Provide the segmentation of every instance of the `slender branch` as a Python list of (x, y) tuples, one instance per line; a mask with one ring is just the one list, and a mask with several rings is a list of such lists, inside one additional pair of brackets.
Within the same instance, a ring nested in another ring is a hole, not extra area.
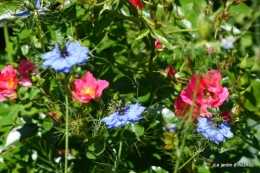
[(166, 32), (164, 33), (170, 34), (168, 33), (182, 32), (196, 32), (199, 30), (197, 29), (178, 29), (174, 30)]
[[(8, 27), (6, 26), (4, 26), (4, 33), (5, 41), (6, 47), (9, 43), (9, 38)], [(8, 60), (9, 62), (13, 62), (13, 58), (11, 53), (7, 52)]]
[(66, 93), (65, 97), (66, 107), (66, 127), (65, 131), (66, 129), (65, 136), (65, 173), (69, 172), (68, 171), (68, 147), (69, 149), (68, 145), (69, 141), (68, 126), (69, 108), (68, 110), (68, 96)]
[(121, 157), (122, 147), (122, 140), (121, 140), (119, 145), (119, 149), (117, 158), (115, 164), (115, 170), (114, 170), (116, 173), (119, 165), (119, 162)]

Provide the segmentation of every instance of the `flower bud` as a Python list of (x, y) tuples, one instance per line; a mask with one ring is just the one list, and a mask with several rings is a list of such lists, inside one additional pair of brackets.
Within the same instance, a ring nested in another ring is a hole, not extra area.
[(231, 114), (230, 113), (225, 111), (226, 112), (222, 112), (221, 115), (221, 116), (225, 122), (230, 123), (232, 119)]
[(207, 19), (206, 18), (204, 15), (201, 15), (198, 22), (199, 35), (200, 35), (202, 39), (208, 40), (210, 38), (211, 32), (211, 24), (209, 20)]
[(37, 82), (37, 77), (33, 75), (31, 77), (32, 82)]
[(165, 6), (167, 9), (167, 10), (171, 12), (173, 9), (173, 0), (166, 0)]
[(75, 78), (72, 74), (69, 78), (69, 83), (73, 83), (75, 79)]

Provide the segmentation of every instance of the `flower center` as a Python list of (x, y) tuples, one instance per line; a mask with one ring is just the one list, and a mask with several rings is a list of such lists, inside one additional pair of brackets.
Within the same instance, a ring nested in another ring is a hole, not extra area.
[(65, 57), (69, 56), (69, 51), (68, 53), (67, 49), (65, 45), (64, 48), (60, 49), (60, 56), (63, 58), (67, 58)]
[(215, 94), (209, 91), (205, 90), (203, 92), (203, 98), (204, 102), (209, 104), (215, 97)]
[(126, 107), (121, 105), (117, 110), (119, 115), (124, 115), (129, 108), (130, 107)]
[(15, 87), (15, 83), (14, 80), (10, 79), (12, 80), (10, 80), (7, 82), (7, 86), (10, 88), (14, 88)]
[(213, 121), (209, 121), (208, 123), (213, 129), (218, 130), (218, 125)]
[(81, 93), (83, 94), (87, 94), (91, 96), (92, 98), (94, 95), (94, 89), (90, 87), (87, 87), (83, 89)]

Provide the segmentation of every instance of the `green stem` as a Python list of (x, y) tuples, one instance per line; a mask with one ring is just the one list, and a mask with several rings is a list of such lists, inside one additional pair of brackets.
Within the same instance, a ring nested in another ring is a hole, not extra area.
[[(9, 35), (7, 26), (4, 26), (4, 33), (5, 41), (6, 47), (9, 43)], [(13, 59), (12, 54), (11, 54), (7, 52), (8, 60), (9, 62), (13, 62)]]
[(65, 136), (65, 173), (69, 172), (68, 171), (68, 151), (69, 145), (68, 147), (69, 143), (68, 145), (69, 141), (68, 127), (68, 123), (69, 112), (68, 105), (69, 107), (68, 102), (68, 96), (66, 93), (65, 97), (66, 107), (66, 127), (65, 131), (66, 129)]
[(115, 168), (114, 172), (117, 172), (118, 167), (121, 156), (122, 148), (122, 139), (119, 144), (119, 147), (118, 156), (115, 163)]
[(166, 32), (167, 34), (171, 33), (180, 32), (196, 32), (199, 30), (197, 29), (177, 29), (175, 30), (174, 30)]
[(184, 133), (182, 139), (183, 137), (182, 143), (180, 147), (180, 152), (179, 157), (176, 162), (175, 168), (174, 169), (174, 173), (178, 173), (179, 169), (179, 167), (181, 159), (180, 159), (182, 155), (182, 151), (184, 148), (186, 141), (186, 134), (188, 133)]
[(202, 149), (198, 151), (189, 159), (182, 165), (179, 167), (179, 170), (185, 166), (187, 164), (196, 156), (205, 149)]
[[(191, 108), (188, 113), (189, 115), (188, 119), (185, 123), (184, 127), (185, 127), (182, 133), (182, 140), (180, 148), (180, 152), (174, 168), (174, 172), (172, 173), (177, 173), (179, 172), (179, 168), (180, 170), (186, 163), (180, 167), (181, 157), (183, 153), (183, 150), (185, 146), (186, 141), (186, 137), (188, 133), (190, 126), (188, 125), (192, 123), (192, 117), (194, 108), (194, 104), (192, 104), (191, 107)], [(195, 92), (193, 94), (192, 101), (193, 102), (191, 103), (195, 103), (196, 95), (197, 97), (198, 88), (200, 83), (200, 79), (201, 75), (199, 75), (197, 80), (196, 83)]]

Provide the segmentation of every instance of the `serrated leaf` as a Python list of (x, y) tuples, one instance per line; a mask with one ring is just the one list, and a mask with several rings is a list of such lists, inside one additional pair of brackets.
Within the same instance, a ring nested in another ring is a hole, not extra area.
[(150, 30), (147, 28), (144, 29), (137, 34), (135, 39), (137, 40), (141, 39), (146, 36), (150, 33)]

